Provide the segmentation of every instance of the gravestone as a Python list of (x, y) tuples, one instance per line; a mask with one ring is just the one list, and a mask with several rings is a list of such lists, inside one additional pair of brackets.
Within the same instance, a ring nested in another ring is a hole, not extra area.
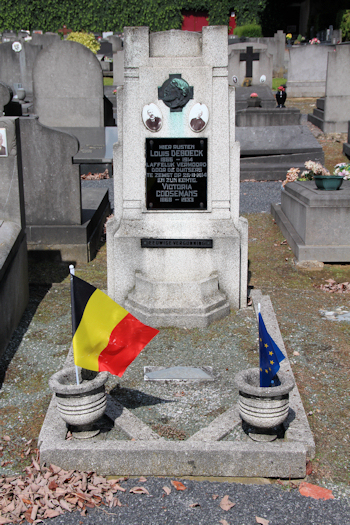
[(273, 57), (267, 50), (267, 44), (244, 42), (239, 42), (229, 46), (228, 69), (229, 84), (234, 85), (235, 83), (232, 77), (236, 77), (236, 86), (243, 86), (244, 78), (251, 78), (251, 86), (259, 86), (261, 83), (260, 78), (265, 75), (264, 85), (272, 88)]
[(52, 44), (52, 43), (61, 41), (60, 37), (57, 33), (47, 32), (44, 34), (34, 33), (33, 31), (32, 37), (31, 44), (37, 46), (42, 46), (42, 48), (45, 48)]
[(325, 94), (327, 70), (327, 62), (329, 53), (335, 52), (335, 46), (313, 45), (300, 45), (287, 48), (288, 58), (288, 80), (287, 84), (289, 97), (323, 97)]
[(312, 114), (308, 114), (308, 120), (321, 129), (325, 133), (329, 133), (333, 132), (344, 133), (348, 132), (348, 122), (350, 119), (350, 71), (348, 66), (350, 59), (350, 45), (348, 44), (334, 46), (334, 51), (328, 54), (326, 86), (326, 90), (325, 97), (317, 100), (316, 107)]
[(18, 118), (0, 117), (0, 221), (0, 309), (1, 313), (0, 320), (0, 357), (6, 348), (13, 332), (17, 326), (27, 305), (29, 295), (27, 261), (27, 248), (25, 230), (25, 220), (22, 173), (20, 157)]
[(116, 36), (111, 36), (108, 40), (112, 43), (113, 59), (113, 85), (115, 86), (124, 85), (124, 56), (123, 43), (120, 37)]
[(70, 41), (58, 41), (50, 45), (41, 51), (34, 65), (33, 75), (34, 79), (34, 113), (38, 115), (41, 124), (54, 127), (86, 127), (95, 128), (104, 126), (103, 113), (103, 83), (101, 67), (97, 58), (88, 48), (76, 42)]
[(79, 170), (79, 166), (71, 161), (78, 150), (78, 142), (75, 136), (41, 125), (36, 115), (20, 118), (20, 132), (22, 156), (25, 208), (27, 227), (28, 248), (32, 250), (40, 250), (55, 252), (61, 260), (86, 262), (94, 258), (105, 218), (110, 212), (108, 197), (108, 191), (104, 189), (81, 188)]
[[(33, 76), (34, 80), (34, 113), (39, 116), (39, 120), (42, 124), (60, 129), (74, 134), (79, 141), (80, 147), (73, 161), (81, 166), (81, 173), (93, 171), (103, 172), (106, 168), (111, 171), (112, 155), (106, 155), (106, 133), (116, 137), (116, 127), (105, 128), (105, 105), (110, 106), (110, 102), (104, 98), (103, 87), (103, 78), (101, 66), (97, 58), (87, 47), (72, 41), (59, 41), (52, 44), (41, 51), (34, 66)], [(113, 120), (113, 109), (110, 108), (111, 117)]]
[(115, 215), (107, 224), (108, 268), (108, 294), (144, 322), (156, 326), (204, 326), (228, 313), (230, 308), (246, 307), (247, 286), (247, 221), (239, 217), (239, 144), (235, 140), (235, 90), (228, 86), (227, 26), (207, 26), (199, 33), (173, 30), (150, 34), (148, 27), (126, 28), (124, 44), (125, 55), (124, 86), (118, 88), (117, 101), (119, 138), (114, 150)]
[(0, 81), (10, 85), (16, 95), (16, 84), (21, 84), (28, 95), (32, 96), (33, 92), (33, 69), (36, 58), (41, 50), (41, 46), (35, 46), (28, 42), (24, 41), (20, 42), (16, 41), (19, 45), (17, 48), (12, 41), (4, 43), (0, 46)]

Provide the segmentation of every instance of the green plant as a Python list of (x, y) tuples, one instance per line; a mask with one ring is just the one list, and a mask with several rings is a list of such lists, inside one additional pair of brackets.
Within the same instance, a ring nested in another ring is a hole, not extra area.
[(67, 40), (77, 42), (83, 45), (89, 49), (90, 49), (95, 55), (100, 48), (100, 45), (92, 33), (80, 32), (72, 32), (68, 35)]
[(262, 37), (263, 35), (262, 36), (261, 26), (257, 24), (246, 24), (248, 25), (238, 26), (234, 29), (234, 35), (238, 36), (239, 37)]
[(346, 11), (343, 15), (340, 26), (340, 28), (342, 32), (342, 37), (343, 41), (349, 41), (350, 39), (350, 10), (346, 10)]

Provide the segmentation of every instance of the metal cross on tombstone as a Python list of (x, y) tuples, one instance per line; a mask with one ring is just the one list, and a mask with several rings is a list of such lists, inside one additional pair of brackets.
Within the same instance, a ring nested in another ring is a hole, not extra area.
[(253, 61), (258, 61), (259, 59), (259, 53), (253, 53), (253, 48), (254, 47), (250, 46), (246, 48), (246, 53), (241, 53), (240, 56), (240, 61), (246, 61), (246, 77), (251, 77), (253, 76), (252, 71)]
[(71, 29), (67, 29), (67, 26), (65, 25), (63, 25), (63, 28), (58, 30), (58, 32), (59, 32), (63, 33), (64, 37), (67, 36), (68, 32), (69, 33), (73, 31)]

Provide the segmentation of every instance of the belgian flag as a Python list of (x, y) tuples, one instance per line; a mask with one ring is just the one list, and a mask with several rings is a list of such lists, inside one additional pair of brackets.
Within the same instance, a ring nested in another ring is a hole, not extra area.
[(114, 375), (121, 377), (126, 369), (148, 343), (157, 335), (159, 331), (143, 324), (108, 296), (90, 284), (71, 274), (71, 295), (73, 339), (73, 348), (75, 365), (92, 371), (107, 371)]

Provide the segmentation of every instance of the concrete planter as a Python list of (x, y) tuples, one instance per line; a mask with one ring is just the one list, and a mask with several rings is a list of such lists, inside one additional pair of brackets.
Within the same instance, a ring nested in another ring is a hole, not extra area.
[(270, 388), (268, 387), (260, 387), (259, 368), (252, 368), (239, 372), (235, 377), (235, 383), (239, 391), (239, 412), (242, 419), (250, 425), (259, 429), (271, 429), (282, 423), (287, 418), (289, 410), (289, 393), (295, 385), (294, 380), (282, 371), (279, 371), (278, 376), (282, 385)]
[(54, 374), (49, 381), (49, 386), (56, 396), (57, 407), (61, 417), (67, 424), (73, 426), (75, 431), (73, 433), (74, 437), (83, 438), (87, 438), (97, 434), (99, 430), (93, 429), (93, 424), (104, 414), (106, 407), (106, 401), (105, 384), (108, 378), (108, 372), (94, 372), (83, 369), (79, 372), (80, 385), (76, 385), (76, 374), (74, 366), (62, 370)]
[(313, 175), (315, 176), (314, 177), (315, 183), (318, 189), (327, 191), (338, 190), (341, 186), (343, 182), (343, 178), (336, 175), (332, 176)]

